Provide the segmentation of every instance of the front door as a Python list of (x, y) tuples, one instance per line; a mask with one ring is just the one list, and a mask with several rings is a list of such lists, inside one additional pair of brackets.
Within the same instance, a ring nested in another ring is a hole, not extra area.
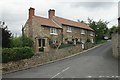
[(38, 39), (39, 47), (39, 52), (44, 52), (45, 43), (45, 39)]

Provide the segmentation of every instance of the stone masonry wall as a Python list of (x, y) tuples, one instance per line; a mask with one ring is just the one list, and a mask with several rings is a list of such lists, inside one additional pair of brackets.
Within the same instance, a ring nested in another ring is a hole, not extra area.
[[(120, 56), (118, 55), (119, 53), (118, 49), (120, 48), (118, 47), (120, 44), (118, 44), (118, 34), (116, 33), (117, 34), (113, 34), (112, 37), (112, 46), (113, 56), (117, 58)], [(120, 35), (119, 34), (119, 36), (120, 36)]]
[(18, 61), (6, 63), (3, 63), (2, 66), (3, 67), (2, 69), (3, 71), (2, 70), (3, 73), (7, 72), (21, 69), (26, 68), (28, 68), (32, 66), (45, 63), (51, 61), (62, 58), (69, 56), (73, 54), (75, 54), (84, 50), (81, 48), (81, 44), (79, 44), (79, 45), (67, 47), (65, 48), (52, 50), (48, 53), (43, 53), (37, 54), (31, 58), (30, 59), (26, 59)]

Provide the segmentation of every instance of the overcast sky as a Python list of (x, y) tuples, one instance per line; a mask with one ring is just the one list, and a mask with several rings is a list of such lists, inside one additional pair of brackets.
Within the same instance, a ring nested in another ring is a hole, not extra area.
[(108, 26), (109, 26), (109, 28), (113, 25), (117, 25), (118, 11), (118, 1), (120, 0), (36, 0), (38, 1), (34, 0), (1, 0), (0, 3), (0, 19), (1, 21), (5, 21), (8, 26), (8, 28), (12, 33), (16, 34), (16, 33), (20, 35), (21, 33), (21, 28), (25, 23), (28, 18), (28, 9), (31, 7), (35, 8), (35, 14), (39, 16), (46, 17), (47, 19), (48, 15), (48, 10), (51, 9), (55, 9), (56, 13), (56, 15), (65, 18), (70, 19), (76, 21), (79, 19), (80, 20), (88, 21), (87, 20), (88, 17), (96, 21), (98, 21), (100, 19), (110, 22)]

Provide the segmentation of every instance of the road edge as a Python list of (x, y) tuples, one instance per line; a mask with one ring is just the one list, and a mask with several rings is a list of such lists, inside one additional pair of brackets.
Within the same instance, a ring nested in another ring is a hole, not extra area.
[(79, 52), (75, 54), (69, 56), (59, 59), (51, 61), (45, 63), (39, 64), (32, 66), (24, 68), (17, 70), (10, 71), (8, 72), (2, 73), (2, 75), (6, 75), (7, 74), (16, 72), (29, 69), (32, 68), (44, 65), (52, 63), (63, 60), (68, 58), (72, 58), (71, 57), (79, 55), (84, 53), (88, 51), (96, 48), (104, 44), (104, 43), (97, 45), (93, 47), (86, 50), (84, 50), (81, 52)]

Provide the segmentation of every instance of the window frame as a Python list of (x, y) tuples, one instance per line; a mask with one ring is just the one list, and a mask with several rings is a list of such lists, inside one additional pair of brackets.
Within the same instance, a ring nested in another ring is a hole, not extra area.
[(50, 34), (54, 35), (58, 35), (57, 30), (56, 28), (50, 28)]
[(67, 32), (72, 32), (72, 27), (68, 26), (67, 27)]
[(94, 36), (93, 32), (90, 32), (90, 36)]
[(81, 29), (81, 34), (85, 34), (85, 30), (83, 29)]

